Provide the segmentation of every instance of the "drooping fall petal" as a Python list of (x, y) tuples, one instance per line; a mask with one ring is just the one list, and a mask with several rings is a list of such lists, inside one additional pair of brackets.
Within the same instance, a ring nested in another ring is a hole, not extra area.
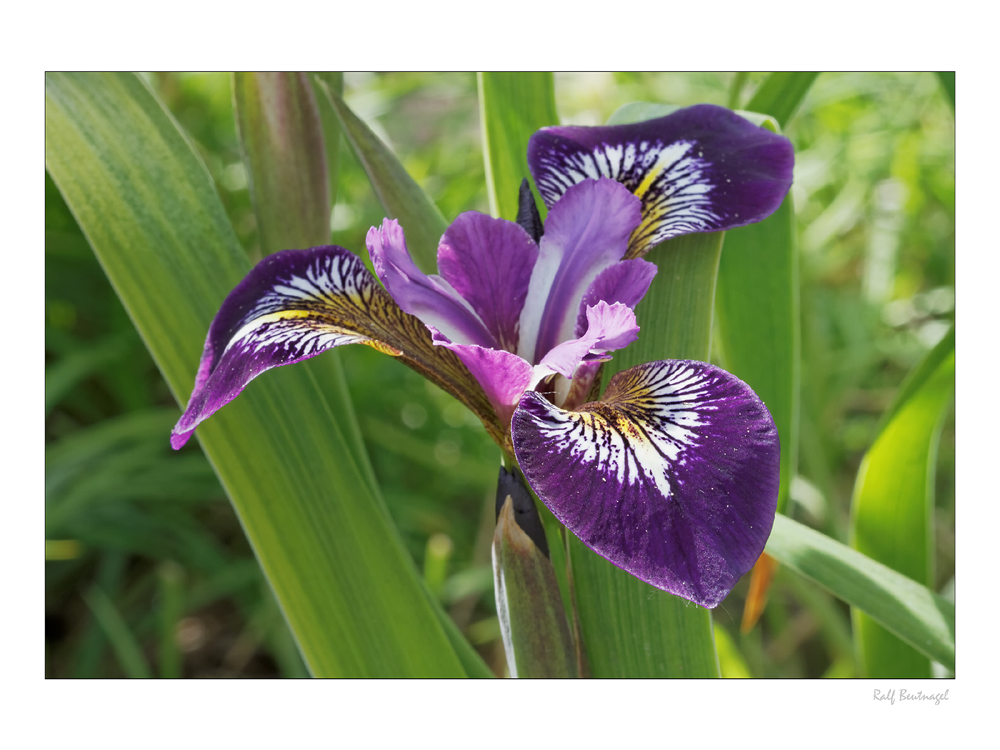
[(716, 607), (761, 554), (773, 524), (778, 490), (779, 445), (777, 432), (765, 406), (745, 383), (713, 365), (691, 361), (659, 361), (632, 368), (613, 377), (602, 400), (573, 411), (562, 410), (535, 392), (526, 392), (513, 416), (512, 430), (515, 455), (532, 488), (560, 521), (591, 549), (647, 583), (707, 607)]
[(606, 177), (623, 184), (642, 201), (642, 223), (629, 240), (628, 258), (638, 257), (663, 240), (686, 233), (727, 230), (759, 221), (777, 209), (792, 183), (793, 148), (788, 139), (757, 126), (729, 110), (715, 105), (702, 104), (681, 109), (667, 116), (637, 123), (598, 127), (568, 126), (543, 128), (529, 139), (528, 164), (536, 185), (547, 206), (552, 206), (573, 186), (585, 180)]
[(238, 396), (249, 382), (270, 368), (305, 360), (342, 344), (363, 343), (397, 357), (454, 395), (475, 412), (494, 435), (501, 435), (495, 416), (479, 384), (450, 352), (433, 345), (429, 331), (419, 320), (401, 310), (355, 255), (340, 247), (325, 246), (304, 250), (285, 250), (263, 259), (227, 297), (209, 330), (191, 398), (170, 439), (173, 448), (183, 447), (199, 423)]

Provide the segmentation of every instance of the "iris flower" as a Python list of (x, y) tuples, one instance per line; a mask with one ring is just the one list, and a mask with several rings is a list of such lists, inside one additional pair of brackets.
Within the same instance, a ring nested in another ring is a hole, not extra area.
[(366, 242), (380, 285), (356, 255), (336, 245), (280, 252), (262, 260), (225, 300), (209, 331), (191, 399), (170, 440), (175, 449), (185, 444), (199, 423), (237, 396), (254, 377), (273, 367), (307, 359), (341, 344), (362, 343), (397, 357), (460, 399), (478, 415), (495, 441), (517, 461), (530, 486), (555, 516), (589, 548), (645, 582), (709, 608), (717, 605), (760, 556), (772, 526), (778, 490), (779, 448), (777, 431), (764, 404), (745, 383), (714, 365), (693, 361), (655, 361), (616, 374), (600, 396), (600, 364), (638, 337), (634, 308), (649, 288), (657, 267), (640, 256), (665, 239), (691, 232), (721, 231), (761, 220), (778, 208), (791, 183), (791, 143), (722, 108), (700, 104), (655, 120), (621, 126), (544, 128), (530, 138), (528, 166), (549, 212), (543, 227), (525, 184), (517, 223), (469, 211), (458, 216), (442, 237), (438, 251), (438, 276), (421, 273), (407, 250), (403, 228), (392, 219), (369, 231)]

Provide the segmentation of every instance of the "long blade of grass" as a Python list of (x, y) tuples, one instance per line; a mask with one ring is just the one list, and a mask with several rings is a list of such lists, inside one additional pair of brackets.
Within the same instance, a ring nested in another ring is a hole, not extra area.
[(798, 263), (793, 235), (794, 216), (790, 194), (775, 213), (762, 222), (728, 232), (720, 261), (716, 299), (720, 345), (724, 367), (750, 385), (765, 403), (777, 427), (781, 444), (781, 469), (778, 511), (783, 512), (787, 504), (790, 482), (795, 473), (798, 437), (800, 334), (799, 330)]
[(745, 109), (755, 112), (765, 113), (775, 118), (782, 128), (786, 127), (819, 73), (814, 71), (799, 72), (795, 71), (772, 72), (751, 99)]
[[(778, 430), (781, 443), (781, 471), (777, 512), (783, 512), (787, 505), (790, 482), (796, 471), (798, 440), (800, 333), (798, 258), (794, 232), (794, 212), (790, 193), (775, 213), (759, 223), (729, 231), (720, 262), (716, 295), (719, 341), (724, 367), (748, 383), (767, 405)], [(816, 75), (776, 73), (767, 79), (750, 106), (767, 105), (777, 112), (776, 118), (785, 123), (804, 97)], [(772, 123), (764, 122), (763, 127), (776, 130)]]
[(148, 678), (153, 677), (150, 668), (143, 655), (141, 647), (112, 601), (98, 586), (94, 585), (83, 597), (109, 642), (125, 675), (132, 678)]
[(782, 563), (818, 584), (835, 596), (857, 608), (923, 654), (954, 671), (955, 657), (955, 606), (924, 586), (851, 548), (779, 514), (766, 547), (766, 552)]
[[(251, 385), (243, 396), (199, 428), (200, 440), (223, 483), (310, 668), (314, 675), (462, 675), (466, 673), (412, 562), (355, 460), (331, 412), (336, 409), (306, 369), (289, 367), (268, 374)], [(174, 121), (138, 77), (122, 74), (51, 74), (47, 76), (47, 166), (179, 402), (189, 393), (207, 327), (225, 295), (250, 270), (206, 169)]]
[[(339, 150), (339, 126), (331, 111), (324, 123), (309, 77), (303, 73), (235, 73), (232, 80), (235, 119), (260, 237), (261, 253), (266, 255), (286, 249), (299, 249), (329, 244), (331, 201), (329, 150)], [(335, 394), (331, 399), (340, 405), (335, 412), (340, 428), (347, 438), (354, 458), (377, 495), (377, 484), (349, 396), (339, 352), (302, 363), (325, 393)], [(329, 85), (336, 87), (338, 79), (334, 74), (322, 74)], [(334, 139), (326, 146), (327, 135)]]
[[(790, 192), (775, 213), (758, 223), (729, 231), (720, 261), (716, 299), (720, 351), (724, 368), (748, 383), (767, 405), (779, 434), (781, 454), (777, 513), (784, 513), (787, 506), (791, 481), (797, 466), (800, 380), (800, 331), (798, 254), (794, 234), (795, 220)], [(747, 632), (753, 627), (766, 605), (774, 563), (764, 554), (754, 565), (740, 630)], [(792, 95), (804, 95), (805, 90), (792, 90)], [(775, 129), (769, 121), (762, 126)], [(786, 112), (795, 106), (783, 106)]]
[[(778, 430), (781, 446), (781, 460), (777, 512), (784, 513), (787, 506), (791, 480), (797, 469), (800, 380), (800, 327), (798, 254), (794, 235), (795, 220), (790, 192), (775, 213), (758, 223), (729, 232), (720, 263), (716, 301), (719, 341), (724, 367), (748, 383), (767, 405)], [(768, 113), (777, 123), (766, 121), (761, 126), (777, 131), (788, 122), (816, 78), (816, 73), (772, 73), (757, 92), (747, 107), (755, 113)], [(742, 629), (747, 632), (761, 614), (767, 600), (772, 562), (763, 556), (753, 569), (750, 592), (745, 605)]]
[(262, 254), (266, 255), (285, 249), (300, 249), (328, 243), (330, 232), (330, 203), (325, 140), (317, 103), (305, 73), (237, 72), (232, 78), (235, 119), (257, 223)]
[(347, 140), (366, 173), (372, 186), (388, 217), (397, 219), (405, 231), (407, 246), (416, 264), (425, 272), (432, 273), (437, 271), (436, 257), (439, 242), (448, 225), (437, 206), (409, 174), (397, 158), (360, 118), (355, 115), (325, 78), (317, 78), (318, 83), (328, 98), (339, 120)]
[(343, 93), (343, 72), (317, 72), (307, 77), (313, 90), (321, 120), (324, 137), (325, 151), (327, 166), (329, 201), (331, 207), (336, 204), (339, 182), (341, 129), (339, 120), (319, 82), (323, 81), (335, 94), (342, 97)]
[[(933, 586), (933, 536), (934, 478), (940, 429), (952, 399), (955, 373), (954, 334), (953, 330), (916, 369), (900, 390), (900, 396), (890, 409), (891, 418), (880, 431), (863, 460), (857, 476), (852, 505), (852, 546), (860, 552), (927, 586)], [(862, 675), (870, 677), (931, 677), (931, 666), (927, 657), (901, 641), (862, 612), (856, 609), (852, 612)]]
[[(570, 549), (583, 639), (593, 677), (707, 677), (720, 676), (709, 611), (652, 587), (608, 563), (571, 536)], [(722, 233), (689, 235), (671, 240), (652, 250), (646, 257), (660, 268), (644, 300), (637, 305), (636, 316), (642, 328), (638, 341), (616, 354), (615, 359), (607, 363), (605, 377), (638, 364), (659, 359), (682, 358), (708, 360), (715, 276), (722, 244)]]
[[(492, 215), (514, 221), (518, 212), (518, 191), (522, 180), (530, 176), (527, 160), (527, 147), (530, 136), (540, 128), (558, 124), (554, 90), (554, 81), (552, 72), (487, 72), (478, 74), (480, 113), (488, 191)], [(545, 208), (541, 201), (535, 200), (543, 213)]]

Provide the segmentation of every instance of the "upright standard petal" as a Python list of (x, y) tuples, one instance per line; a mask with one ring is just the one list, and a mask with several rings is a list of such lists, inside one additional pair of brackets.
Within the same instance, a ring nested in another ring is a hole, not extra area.
[(372, 227), (367, 234), (366, 242), (376, 273), (392, 297), (404, 311), (419, 318), (427, 325), (437, 329), (451, 341), (493, 347), (496, 342), (483, 321), (469, 303), (445, 280), (438, 276), (424, 274), (414, 263), (406, 246), (404, 233), (396, 220), (385, 219), (381, 228)]
[(642, 300), (658, 270), (656, 264), (636, 258), (616, 263), (599, 274), (588, 288), (580, 304), (576, 327), (576, 336), (583, 335), (588, 326), (587, 309), (601, 301), (611, 304), (620, 302), (632, 309)]
[(649, 584), (707, 607), (716, 607), (761, 554), (772, 527), (777, 501), (780, 451), (777, 432), (764, 404), (745, 383), (713, 365), (691, 361), (661, 361), (635, 367), (613, 377), (602, 401), (586, 404), (576, 412), (561, 410), (535, 392), (525, 393), (513, 417), (512, 432), (516, 457), (532, 488), (560, 521), (594, 551)]
[(441, 275), (462, 298), (469, 303), (495, 339), (496, 348), (517, 352), (520, 316), (528, 291), (528, 286), (539, 252), (537, 244), (522, 227), (515, 223), (471, 211), (459, 215), (442, 237), (438, 252), (438, 268)]
[(341, 247), (327, 246), (303, 250), (285, 250), (263, 259), (225, 300), (209, 330), (191, 398), (170, 439), (176, 449), (185, 444), (199, 423), (236, 397), (252, 379), (271, 368), (304, 360), (341, 344), (363, 343), (397, 357), (460, 399), (482, 419), (493, 436), (504, 438), (483, 390), (453, 354), (433, 345), (428, 330), (418, 319), (401, 311), (356, 256)]
[(543, 128), (530, 138), (528, 152), (529, 168), (546, 205), (552, 206), (569, 188), (585, 180), (606, 177), (621, 183), (642, 200), (642, 224), (631, 237), (627, 258), (637, 257), (665, 239), (685, 233), (726, 230), (759, 221), (777, 209), (792, 183), (793, 149), (789, 140), (755, 125), (727, 109), (707, 104), (684, 108), (662, 118), (631, 124), (597, 127), (568, 126)]
[(627, 249), (628, 238), (640, 221), (640, 202), (626, 190), (611, 180), (601, 179), (574, 186), (552, 207), (546, 220), (538, 259), (532, 274), (520, 323), (521, 334), (518, 355), (535, 364), (559, 343), (574, 338), (581, 303), (590, 286), (601, 273), (621, 260)]

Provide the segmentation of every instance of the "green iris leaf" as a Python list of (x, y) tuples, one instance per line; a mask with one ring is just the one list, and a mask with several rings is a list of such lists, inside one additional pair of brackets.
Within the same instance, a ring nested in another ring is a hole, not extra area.
[[(431, 599), (387, 515), (380, 497), (371, 487), (334, 415), (344, 407), (336, 393), (323, 393), (307, 368), (284, 368), (263, 377), (198, 431), (201, 444), (221, 479), (314, 676), (461, 676), (476, 668), (470, 646), (465, 652)], [(124, 74), (49, 74), (46, 80), (47, 166), (179, 402), (190, 392), (207, 328), (224, 297), (247, 273), (250, 265), (233, 232), (207, 170), (176, 123), (138, 77)]]
[[(540, 128), (558, 124), (558, 116), (556, 111), (553, 74), (549, 72), (487, 72), (478, 74), (479, 97), (488, 189), (492, 215), (514, 221), (518, 212), (518, 190), (522, 180), (528, 177), (527, 148), (531, 135)], [(541, 201), (537, 201), (543, 219), (546, 209)]]
[[(934, 483), (938, 440), (943, 421), (952, 400), (955, 374), (954, 333), (954, 328), (921, 362), (902, 386), (859, 470), (852, 503), (852, 544), (857, 550), (924, 585), (933, 586), (933, 529)], [(927, 657), (902, 641), (857, 608), (853, 613), (863, 675), (870, 677), (931, 677), (931, 668)]]
[(438, 244), (447, 227), (447, 222), (433, 201), (407, 172), (396, 156), (348, 106), (325, 77), (317, 78), (338, 118), (348, 142), (363, 168), (388, 217), (397, 219), (405, 230), (408, 249), (419, 268), (428, 274), (437, 271), (436, 263)]
[(888, 630), (925, 655), (953, 670), (955, 662), (955, 609), (954, 605), (917, 582), (822, 534), (779, 514), (765, 549), (769, 555), (828, 590), (832, 594), (864, 612)]

